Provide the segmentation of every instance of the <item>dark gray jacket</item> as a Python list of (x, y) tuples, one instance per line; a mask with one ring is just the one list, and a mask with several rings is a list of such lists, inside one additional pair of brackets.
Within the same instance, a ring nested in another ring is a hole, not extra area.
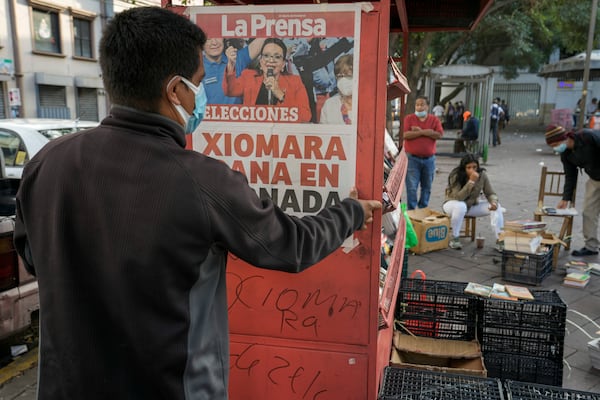
[(590, 178), (596, 181), (600, 181), (600, 131), (588, 129), (583, 129), (575, 133), (574, 138), (574, 148), (566, 150), (561, 156), (565, 174), (565, 182), (562, 199), (568, 201), (572, 200), (573, 191), (577, 178), (578, 168), (582, 168)]
[(300, 272), (339, 248), (345, 238), (362, 225), (364, 217), (360, 202), (348, 199), (313, 216), (298, 219), (285, 214), (269, 200), (260, 200), (248, 185), (244, 176), (221, 162), (185, 148), (185, 134), (179, 125), (157, 114), (150, 114), (116, 106), (98, 128), (67, 136), (49, 143), (26, 166), (17, 200), (16, 245), (29, 270), (37, 275), (40, 293), (41, 322), (38, 399), (155, 399), (218, 400), (227, 398), (229, 349), (226, 284), (227, 251), (256, 266), (289, 272)]

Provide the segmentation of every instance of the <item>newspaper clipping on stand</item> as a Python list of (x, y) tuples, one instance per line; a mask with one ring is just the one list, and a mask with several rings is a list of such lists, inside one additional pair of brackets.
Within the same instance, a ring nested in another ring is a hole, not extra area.
[[(298, 216), (316, 213), (348, 196), (356, 178), (358, 85), (360, 10), (357, 4), (334, 5), (302, 5), (272, 6), (225, 7), (188, 7), (189, 18), (203, 29), (210, 40), (223, 44), (223, 56), (220, 63), (207, 62), (207, 46), (205, 52), (206, 77), (203, 82), (209, 98), (203, 122), (192, 136), (192, 149), (220, 160), (246, 176), (251, 186), (261, 198), (270, 198), (287, 213)], [(222, 67), (230, 63), (233, 68)]]

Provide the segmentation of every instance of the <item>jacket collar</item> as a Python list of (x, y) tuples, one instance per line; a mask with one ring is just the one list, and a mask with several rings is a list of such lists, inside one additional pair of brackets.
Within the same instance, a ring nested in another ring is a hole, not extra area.
[(139, 133), (172, 138), (180, 147), (185, 147), (186, 143), (186, 139), (184, 129), (176, 122), (160, 114), (147, 112), (124, 106), (114, 105), (111, 109), (110, 113), (106, 118), (102, 120), (102, 125), (115, 126), (131, 130)]

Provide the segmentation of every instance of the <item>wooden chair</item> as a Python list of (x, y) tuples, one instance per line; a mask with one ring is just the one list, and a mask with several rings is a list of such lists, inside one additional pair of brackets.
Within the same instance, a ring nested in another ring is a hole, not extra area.
[[(554, 171), (549, 171), (545, 165), (541, 171), (537, 208), (534, 212), (534, 221), (542, 221), (542, 217), (562, 218), (563, 220), (559, 235), (558, 235), (561, 240), (566, 243), (566, 250), (570, 249), (570, 244), (574, 215), (551, 215), (543, 212), (542, 207), (547, 206), (554, 206), (562, 199), (565, 176), (564, 172)], [(569, 206), (575, 208), (576, 186), (576, 181), (573, 190), (573, 195)]]
[(476, 227), (477, 217), (469, 216), (465, 216), (464, 219), (464, 229), (462, 229), (460, 233), (460, 237), (470, 237), (472, 242), (475, 240), (476, 232)]

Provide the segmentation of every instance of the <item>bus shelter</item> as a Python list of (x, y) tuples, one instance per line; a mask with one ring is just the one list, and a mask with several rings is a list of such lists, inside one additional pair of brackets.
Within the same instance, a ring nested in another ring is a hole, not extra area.
[[(485, 163), (487, 161), (488, 149), (491, 140), (489, 111), (492, 101), (494, 83), (493, 70), (489, 67), (474, 65), (450, 65), (432, 68), (428, 72), (425, 91), (430, 99), (443, 98), (446, 94), (459, 89), (459, 97), (464, 99), (465, 109), (469, 111), (480, 120), (479, 139), (472, 151), (479, 154)], [(462, 156), (462, 154), (450, 153), (438, 153), (439, 155), (454, 156)], [(449, 140), (455, 140), (454, 131), (445, 138)]]

